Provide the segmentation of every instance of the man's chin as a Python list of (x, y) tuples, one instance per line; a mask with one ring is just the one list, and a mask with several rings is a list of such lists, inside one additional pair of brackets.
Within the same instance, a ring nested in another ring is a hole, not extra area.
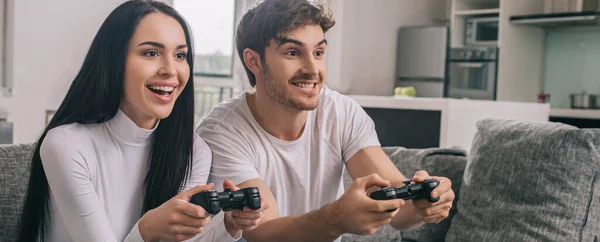
[(310, 111), (316, 109), (318, 106), (318, 100), (314, 101), (308, 102), (303, 102), (293, 101), (287, 105), (295, 109), (302, 111)]

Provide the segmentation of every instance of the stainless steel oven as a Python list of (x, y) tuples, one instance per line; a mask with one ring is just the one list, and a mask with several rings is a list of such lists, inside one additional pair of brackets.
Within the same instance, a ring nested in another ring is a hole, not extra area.
[(448, 78), (445, 87), (445, 96), (455, 98), (464, 98), (486, 100), (496, 100), (497, 60), (497, 48), (481, 47), (466, 47), (464, 48), (451, 48), (448, 63)]

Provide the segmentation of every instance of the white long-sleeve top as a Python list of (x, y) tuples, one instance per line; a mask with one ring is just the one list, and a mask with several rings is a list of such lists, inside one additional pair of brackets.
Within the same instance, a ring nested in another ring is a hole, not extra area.
[[(51, 229), (49, 236), (50, 241), (64, 242), (73, 241), (143, 241), (140, 235), (137, 223), (142, 214), (143, 198), (143, 185), (148, 169), (148, 160), (153, 130), (141, 129), (120, 110), (114, 118), (106, 122), (98, 124), (70, 124), (57, 127), (49, 131), (42, 143), (40, 153), (45, 173), (49, 184), (51, 197), (50, 199)], [(205, 185), (208, 178), (212, 157), (211, 151), (203, 139), (195, 134), (192, 172), (183, 189), (185, 191), (197, 185)], [(232, 238), (225, 230), (223, 212), (214, 217), (203, 232), (189, 241), (237, 241), (242, 235)]]

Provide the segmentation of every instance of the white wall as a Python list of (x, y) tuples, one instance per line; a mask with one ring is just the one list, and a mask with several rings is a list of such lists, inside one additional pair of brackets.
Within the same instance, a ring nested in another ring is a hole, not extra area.
[(96, 32), (105, 18), (122, 0), (59, 0), (55, 1), (45, 0), (9, 0), (9, 32), (9, 41), (7, 64), (8, 78), (12, 78), (14, 85), (12, 96), (6, 97), (0, 95), (0, 105), (8, 109), (8, 120), (14, 123), (14, 143), (32, 142), (36, 140), (45, 126), (45, 113), (46, 109), (58, 107), (71, 81), (81, 66), (83, 59)]
[(334, 16), (341, 15), (344, 21), (338, 26), (331, 30), (341, 27), (341, 38), (330, 44), (329, 48), (341, 43), (342, 47), (335, 61), (341, 61), (340, 70), (332, 69), (339, 73), (339, 78), (329, 77), (333, 82), (334, 89), (347, 94), (374, 95), (392, 95), (393, 93), (396, 59), (396, 44), (398, 29), (403, 26), (439, 24), (440, 20), (446, 18), (449, 12), (449, 1), (443, 0), (379, 0), (367, 3), (363, 0), (342, 0), (342, 3), (332, 4), (332, 9)]
[[(45, 127), (45, 112), (58, 106), (80, 66), (94, 36), (105, 17), (119, 4), (125, 0), (8, 0), (9, 30), (7, 65), (7, 76), (13, 83), (13, 92), (11, 96), (0, 96), (0, 106), (8, 108), (8, 120), (14, 123), (14, 143), (34, 142)], [(400, 26), (424, 24), (433, 24), (435, 20), (446, 16), (447, 0), (379, 0), (367, 5), (363, 0), (330, 0), (334, 16), (339, 16), (337, 26), (331, 31), (336, 34), (330, 38), (335, 58), (327, 63), (334, 63), (329, 69), (336, 77), (328, 77), (341, 92), (355, 94), (390, 95), (393, 88), (396, 56), (396, 39), (397, 31)], [(173, 0), (163, 0), (169, 4)]]

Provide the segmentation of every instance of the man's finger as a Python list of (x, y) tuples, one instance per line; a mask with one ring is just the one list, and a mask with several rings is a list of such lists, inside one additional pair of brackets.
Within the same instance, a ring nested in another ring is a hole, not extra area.
[(366, 190), (369, 188), (374, 186), (383, 187), (390, 185), (390, 182), (382, 178), (378, 175), (378, 174), (374, 173), (373, 174), (363, 177), (356, 179), (355, 182), (358, 187), (364, 190)]
[(416, 172), (413, 178), (413, 181), (416, 182), (421, 182), (425, 180), (426, 179), (430, 178), (428, 173), (427, 172), (423, 170), (420, 170)]
[(390, 200), (372, 200), (368, 202), (366, 207), (367, 211), (376, 212), (386, 212), (390, 210), (394, 210), (398, 208), (400, 205), (401, 199), (394, 199)]
[(431, 196), (434, 198), (436, 198), (440, 196), (445, 193), (450, 191), (452, 186), (452, 182), (448, 178), (442, 177), (433, 177), (434, 180), (435, 178), (438, 182), (438, 186), (432, 191)]

